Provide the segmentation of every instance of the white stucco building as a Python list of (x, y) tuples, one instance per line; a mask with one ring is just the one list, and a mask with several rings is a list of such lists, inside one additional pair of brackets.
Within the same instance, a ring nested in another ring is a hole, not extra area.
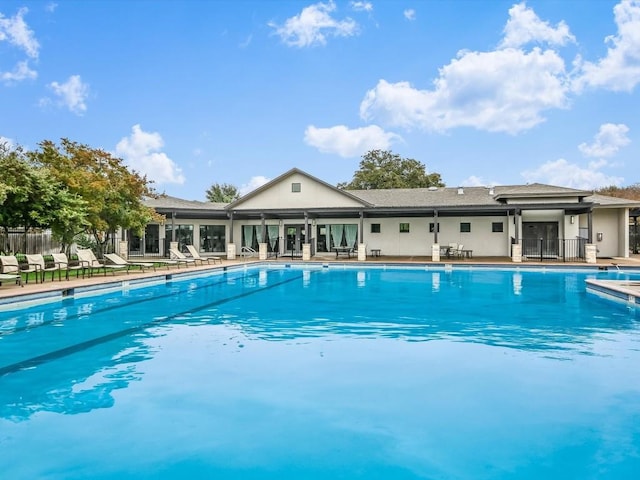
[(538, 184), (513, 186), (368, 190), (341, 190), (296, 168), (229, 204), (190, 201), (169, 197), (148, 200), (147, 204), (166, 216), (164, 224), (149, 224), (144, 235), (128, 237), (129, 255), (164, 255), (170, 242), (196, 245), (202, 255), (225, 255), (232, 258), (244, 251), (252, 249), (266, 256), (334, 257), (337, 247), (344, 253), (354, 252), (361, 259), (379, 251), (382, 255), (439, 257), (443, 247), (450, 244), (463, 245), (469, 255), (487, 257), (511, 257), (516, 261), (531, 259), (589, 260), (589, 256), (598, 257), (625, 257), (629, 255), (629, 209), (640, 207), (640, 202), (598, 195), (588, 191)]

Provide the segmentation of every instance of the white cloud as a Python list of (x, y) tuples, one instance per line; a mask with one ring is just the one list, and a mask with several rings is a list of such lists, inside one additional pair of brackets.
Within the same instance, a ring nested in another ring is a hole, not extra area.
[(318, 128), (312, 125), (306, 128), (304, 140), (307, 144), (316, 148), (324, 153), (334, 153), (344, 157), (351, 157), (360, 156), (369, 150), (376, 149), (387, 150), (394, 141), (401, 140), (401, 137), (394, 133), (386, 132), (381, 128), (375, 125), (371, 125), (363, 128), (350, 129), (343, 125), (336, 126), (328, 128)]
[(629, 128), (623, 124), (617, 124), (607, 123), (600, 126), (599, 132), (595, 135), (593, 144), (582, 143), (578, 146), (579, 150), (587, 157), (610, 157), (616, 154), (620, 148), (629, 144), (630, 140), (627, 135)]
[(271, 181), (272, 180), (268, 178), (263, 176), (254, 176), (246, 183), (240, 186), (238, 190), (241, 196), (246, 194), (254, 190)]
[(6, 41), (24, 51), (31, 58), (37, 58), (40, 46), (35, 37), (34, 33), (28, 26), (24, 20), (24, 16), (29, 10), (23, 7), (19, 10), (15, 16), (6, 19), (0, 12), (0, 42)]
[(405, 10), (404, 10), (403, 14), (406, 19), (410, 21), (414, 21), (416, 18), (416, 13), (414, 9), (407, 9)]
[(51, 3), (48, 3), (46, 7), (45, 6), (46, 11), (50, 12), (51, 13), (55, 11), (58, 6), (58, 4), (53, 2), (49, 2)]
[(624, 179), (620, 177), (610, 176), (599, 170), (607, 163), (602, 161), (590, 163), (586, 168), (568, 162), (564, 159), (559, 159), (554, 161), (550, 161), (533, 170), (524, 171), (522, 174), (526, 181), (531, 183), (536, 182), (586, 190), (594, 190), (613, 185), (620, 186)]
[(514, 5), (509, 9), (509, 19), (504, 29), (504, 37), (500, 45), (502, 48), (519, 47), (532, 42), (537, 43), (545, 43), (559, 45), (563, 45), (569, 42), (575, 42), (575, 37), (570, 33), (569, 28), (563, 21), (559, 22), (556, 27), (551, 26), (548, 22), (542, 21), (531, 8), (527, 8), (525, 2)]
[(554, 51), (535, 48), (529, 53), (516, 49), (511, 48), (490, 52), (460, 52), (458, 58), (441, 68), (433, 90), (418, 90), (406, 82), (390, 83), (381, 79), (377, 86), (367, 93), (360, 107), (360, 116), (366, 120), (376, 119), (388, 125), (409, 128), (417, 127), (429, 131), (444, 131), (456, 127), (467, 126), (486, 131), (516, 133), (531, 128), (544, 121), (541, 113), (549, 108), (567, 108), (567, 85), (563, 59)]
[(494, 181), (486, 181), (483, 177), (479, 177), (474, 175), (472, 175), (464, 179), (460, 184), (460, 186), (470, 187), (489, 186), (495, 186), (501, 183)]
[(75, 114), (82, 115), (87, 109), (86, 101), (89, 94), (89, 89), (88, 84), (83, 83), (79, 75), (73, 75), (64, 83), (53, 82), (48, 86), (58, 98), (58, 104), (66, 107)]
[(365, 1), (352, 1), (350, 4), (352, 9), (355, 11), (361, 11), (372, 12), (373, 10), (373, 6), (371, 2)]
[(134, 169), (159, 184), (170, 183), (183, 184), (185, 179), (180, 168), (164, 153), (160, 151), (165, 144), (160, 134), (156, 132), (144, 132), (138, 124), (132, 127), (132, 132), (130, 136), (122, 138), (116, 146), (116, 155), (121, 157)]
[(11, 150), (12, 149), (15, 147), (15, 144), (13, 140), (11, 139), (0, 135), (0, 146), (5, 146), (9, 149)]
[(6, 84), (10, 84), (24, 80), (29, 79), (35, 79), (37, 76), (37, 72), (31, 69), (28, 64), (28, 60), (18, 62), (13, 71), (7, 72), (0, 72), (0, 79)]
[(611, 45), (604, 58), (600, 59), (597, 63), (587, 62), (577, 64), (581, 69), (581, 74), (574, 83), (575, 90), (579, 92), (586, 87), (600, 87), (614, 91), (631, 91), (640, 81), (640, 0), (623, 0), (614, 7), (614, 15), (618, 30), (617, 35), (607, 36), (604, 41)]
[(246, 48), (251, 44), (252, 40), (252, 36), (250, 33), (246, 39), (239, 44), (239, 47), (242, 48)]
[(357, 34), (357, 23), (350, 18), (340, 21), (331, 17), (330, 13), (336, 9), (335, 3), (331, 1), (327, 3), (318, 3), (304, 8), (300, 14), (290, 18), (285, 21), (284, 25), (280, 26), (270, 21), (269, 26), (275, 29), (275, 33), (279, 36), (284, 43), (290, 46), (303, 47), (318, 45), (325, 45), (327, 40), (327, 36), (345, 37)]

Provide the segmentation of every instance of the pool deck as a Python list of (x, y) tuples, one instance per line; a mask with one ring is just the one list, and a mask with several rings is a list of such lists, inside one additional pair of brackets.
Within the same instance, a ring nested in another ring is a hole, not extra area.
[[(0, 288), (0, 306), (5, 306), (17, 302), (27, 302), (54, 297), (58, 298), (82, 292), (121, 289), (132, 285), (153, 282), (164, 282), (178, 276), (203, 274), (212, 271), (256, 263), (289, 264), (303, 263), (300, 259), (291, 259), (287, 257), (262, 261), (255, 259), (222, 260), (222, 264), (212, 265), (201, 265), (177, 268), (173, 266), (169, 268), (164, 267), (143, 272), (139, 270), (107, 272), (107, 275), (95, 274), (91, 277), (66, 280), (48, 279), (43, 283), (27, 283), (21, 287), (10, 281), (3, 282)], [(588, 268), (604, 270), (619, 269), (626, 267), (634, 267), (640, 271), (640, 255), (634, 255), (628, 258), (599, 259), (595, 265), (582, 262), (550, 262), (528, 261), (521, 263), (514, 263), (507, 257), (492, 257), (432, 262), (430, 257), (383, 256), (367, 258), (366, 262), (359, 262), (356, 258), (336, 260), (333, 254), (325, 257), (316, 256), (309, 263), (337, 264), (394, 265), (429, 265), (440, 267), (448, 265), (470, 267), (474, 266), (516, 268)], [(640, 305), (640, 281), (587, 280), (587, 288), (606, 297)], [(143, 260), (154, 261), (150, 258)]]

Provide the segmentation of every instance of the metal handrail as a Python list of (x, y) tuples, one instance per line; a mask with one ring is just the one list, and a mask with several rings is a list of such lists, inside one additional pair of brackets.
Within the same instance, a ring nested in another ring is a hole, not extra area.
[(256, 250), (251, 247), (245, 246), (243, 246), (240, 253), (243, 260), (247, 258), (248, 257), (252, 257), (256, 255), (257, 254)]

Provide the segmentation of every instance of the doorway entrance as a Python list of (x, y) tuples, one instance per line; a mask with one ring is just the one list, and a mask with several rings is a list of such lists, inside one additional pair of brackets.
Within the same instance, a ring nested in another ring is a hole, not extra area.
[(285, 255), (290, 255), (294, 256), (298, 255), (302, 256), (302, 244), (304, 244), (306, 240), (305, 226), (301, 224), (296, 225), (284, 225), (285, 235)]
[(557, 258), (559, 254), (559, 240), (558, 235), (559, 229), (558, 222), (523, 222), (523, 255), (529, 257), (550, 258)]

